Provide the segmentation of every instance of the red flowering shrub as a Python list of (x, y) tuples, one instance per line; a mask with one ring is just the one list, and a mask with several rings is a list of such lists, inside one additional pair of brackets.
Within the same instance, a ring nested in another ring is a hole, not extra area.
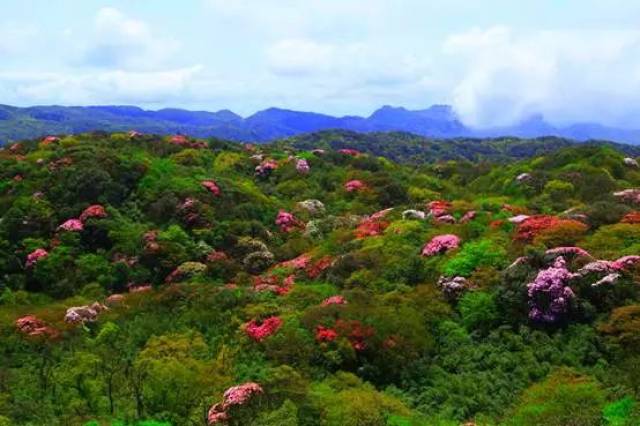
[(27, 315), (16, 320), (15, 325), (19, 332), (29, 336), (41, 336), (49, 338), (53, 338), (59, 335), (59, 331), (49, 326), (43, 321), (33, 315)]
[(448, 214), (452, 206), (450, 202), (442, 200), (436, 200), (428, 203), (427, 208), (430, 215), (435, 218), (446, 215)]
[(215, 196), (219, 196), (221, 195), (221, 191), (219, 187), (217, 185), (215, 181), (211, 180), (206, 180), (201, 182), (201, 185), (206, 189), (212, 194)]
[(367, 346), (367, 342), (366, 340), (375, 335), (375, 330), (373, 327), (364, 325), (358, 320), (346, 320), (338, 319), (335, 324), (335, 329), (338, 334), (347, 338), (356, 351), (361, 351), (365, 350)]
[(307, 267), (306, 270), (307, 276), (312, 279), (315, 279), (333, 264), (333, 259), (329, 256), (325, 256), (320, 259), (313, 264)]
[(293, 287), (295, 283), (295, 278), (292, 274), (288, 276), (281, 280), (278, 276), (272, 275), (270, 276), (258, 276), (254, 277), (254, 290), (259, 292), (266, 291), (270, 291), (276, 294), (281, 295), (287, 294)]
[(522, 241), (530, 241), (539, 236), (548, 242), (557, 237), (562, 239), (562, 234), (581, 234), (587, 230), (587, 225), (576, 220), (568, 219), (561, 219), (555, 216), (538, 215), (529, 217), (522, 221), (517, 227), (515, 239)]
[(361, 154), (358, 150), (347, 148), (343, 149), (339, 149), (338, 152), (345, 155), (353, 156), (357, 156)]
[(339, 336), (335, 329), (324, 327), (320, 325), (316, 327), (315, 339), (319, 342), (329, 342), (333, 341)]
[(283, 322), (280, 318), (276, 316), (271, 317), (267, 318), (260, 322), (256, 320), (252, 320), (244, 325), (245, 332), (249, 337), (255, 341), (260, 342), (270, 336), (276, 333), (278, 329), (282, 326)]
[(92, 205), (88, 207), (83, 211), (79, 217), (80, 221), (84, 222), (90, 218), (104, 218), (108, 216), (103, 206), (95, 204), (97, 205)]
[(421, 253), (422, 256), (426, 256), (428, 257), (444, 253), (450, 250), (458, 248), (460, 243), (460, 239), (458, 236), (451, 234), (445, 234), (438, 236), (434, 237), (431, 241), (424, 246)]
[(28, 254), (26, 263), (26, 267), (31, 267), (35, 265), (40, 259), (44, 258), (49, 255), (48, 254), (47, 250), (40, 248), (39, 248)]
[(358, 180), (352, 180), (345, 183), (344, 187), (347, 192), (354, 192), (362, 190), (366, 188), (365, 184), (362, 181)]
[(358, 226), (355, 231), (356, 238), (362, 238), (380, 235), (388, 227), (390, 223), (381, 219), (392, 209), (387, 209), (376, 213), (362, 220)]
[(640, 211), (634, 211), (627, 214), (623, 217), (621, 221), (622, 223), (633, 224), (640, 224)]
[(293, 259), (279, 263), (276, 267), (296, 270), (300, 269), (304, 269), (308, 267), (311, 261), (311, 256), (307, 254), (303, 254)]
[(348, 304), (346, 300), (343, 296), (339, 295), (335, 295), (327, 298), (321, 303), (322, 306), (339, 305), (343, 305)]

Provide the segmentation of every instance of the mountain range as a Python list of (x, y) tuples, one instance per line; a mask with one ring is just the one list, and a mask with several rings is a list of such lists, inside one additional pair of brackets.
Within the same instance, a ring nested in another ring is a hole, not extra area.
[(265, 109), (245, 118), (229, 110), (221, 110), (216, 112), (198, 111), (170, 108), (152, 111), (133, 106), (88, 106), (84, 107), (50, 106), (19, 107), (0, 105), (0, 142), (4, 143), (16, 140), (34, 138), (49, 134), (65, 134), (100, 130), (109, 132), (135, 129), (142, 132), (162, 134), (180, 133), (198, 137), (216, 137), (239, 141), (265, 142), (310, 132), (332, 129), (350, 130), (365, 133), (399, 131), (434, 138), (513, 136), (527, 138), (554, 136), (578, 140), (606, 140), (631, 144), (640, 144), (640, 131), (610, 127), (595, 123), (578, 123), (562, 127), (553, 126), (540, 115), (534, 115), (512, 126), (486, 129), (477, 129), (466, 126), (459, 118), (450, 105), (436, 105), (420, 110), (411, 110), (401, 107), (383, 106), (368, 117), (352, 116), (335, 117), (330, 115), (275, 108)]

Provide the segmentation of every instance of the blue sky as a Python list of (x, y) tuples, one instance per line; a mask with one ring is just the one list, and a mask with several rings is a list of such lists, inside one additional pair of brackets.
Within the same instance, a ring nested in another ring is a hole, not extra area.
[(557, 0), (518, 1), (508, 0), (123, 0), (5, 0), (0, 17), (0, 102), (17, 105), (52, 104), (75, 105), (102, 104), (134, 104), (149, 108), (170, 106), (211, 110), (228, 108), (245, 115), (270, 106), (331, 113), (367, 115), (383, 104), (420, 108), (436, 103), (451, 103), (466, 124), (481, 127), (509, 124), (538, 112), (555, 123), (594, 121), (625, 127), (640, 127), (640, 1)]

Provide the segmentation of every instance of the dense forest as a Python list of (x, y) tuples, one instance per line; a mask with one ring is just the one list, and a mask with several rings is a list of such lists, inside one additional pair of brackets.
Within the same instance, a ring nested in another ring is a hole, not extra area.
[(631, 148), (606, 144), (576, 145), (558, 140), (439, 141), (426, 148), (404, 137), (325, 132), (260, 146), (177, 136), (160, 137), (133, 132), (80, 134), (14, 143), (0, 152), (0, 425), (123, 425), (364, 426), (461, 425), (630, 426), (640, 424), (640, 169)]

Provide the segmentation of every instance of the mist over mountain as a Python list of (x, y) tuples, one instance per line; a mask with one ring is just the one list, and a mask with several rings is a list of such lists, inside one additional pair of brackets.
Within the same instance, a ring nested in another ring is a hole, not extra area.
[(605, 126), (598, 123), (576, 123), (562, 127), (553, 126), (539, 113), (511, 126), (479, 129), (466, 126), (459, 118), (450, 105), (436, 105), (420, 110), (411, 110), (401, 107), (383, 106), (367, 117), (353, 116), (337, 117), (325, 114), (276, 108), (268, 108), (245, 118), (227, 109), (214, 112), (169, 108), (153, 111), (133, 106), (97, 106), (77, 107), (55, 106), (37, 106), (24, 108), (0, 105), (0, 142), (39, 137), (46, 134), (77, 133), (92, 131), (120, 131), (134, 129), (144, 132), (161, 134), (180, 133), (198, 137), (208, 137), (212, 136), (239, 141), (264, 142), (311, 132), (332, 129), (349, 130), (366, 133), (399, 131), (434, 138), (477, 137), (495, 137), (510, 136), (530, 138), (546, 136), (554, 136), (580, 140), (608, 140), (621, 143), (640, 144), (640, 130), (623, 129)]

